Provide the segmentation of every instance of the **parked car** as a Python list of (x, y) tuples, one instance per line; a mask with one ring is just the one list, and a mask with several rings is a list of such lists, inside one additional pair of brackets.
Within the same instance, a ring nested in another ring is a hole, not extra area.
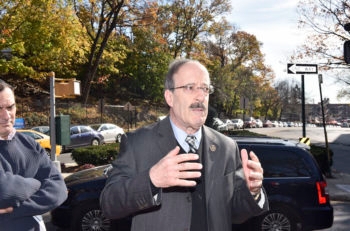
[(233, 123), (235, 129), (242, 129), (244, 124), (243, 120), (241, 119), (232, 119), (232, 123)]
[(226, 119), (225, 123), (227, 127), (227, 130), (231, 131), (229, 130), (234, 130), (235, 128), (233, 123), (230, 119)]
[(50, 135), (50, 127), (48, 126), (35, 126), (37, 127), (32, 127), (31, 130), (34, 130), (42, 133), (48, 135)]
[(255, 120), (256, 124), (257, 129), (258, 128), (262, 128), (263, 126), (263, 122), (259, 119), (257, 119)]
[(288, 121), (290, 122), (287, 122), (288, 127), (294, 127), (295, 126), (294, 122)]
[(244, 122), (244, 128), (256, 128), (256, 121), (254, 117), (249, 117), (245, 119)]
[(264, 138), (249, 138), (235, 137), (240, 149), (244, 148), (257, 154), (264, 170), (264, 177), (263, 184), (267, 194), (270, 206), (270, 210), (262, 215), (252, 219), (239, 226), (244, 228), (241, 230), (309, 230), (322, 229), (331, 227), (333, 223), (333, 211), (327, 191), (327, 183), (315, 159), (309, 151), (309, 146), (304, 144), (280, 139)]
[(269, 120), (265, 120), (263, 123), (263, 127), (273, 127), (273, 125), (271, 121)]
[(272, 127), (279, 127), (279, 122), (275, 120), (276, 121), (272, 121)]
[(63, 149), (64, 153), (65, 151), (73, 149), (79, 147), (100, 145), (105, 143), (103, 135), (99, 132), (98, 132), (89, 126), (85, 125), (79, 125), (75, 126), (70, 127), (70, 144), (68, 145), (63, 145)]
[(121, 142), (121, 138), (124, 133), (124, 132), (123, 128), (120, 127), (115, 124), (109, 123), (104, 123), (100, 124), (95, 124), (91, 125), (91, 127), (102, 134), (104, 138), (104, 142), (107, 143)]
[[(303, 144), (290, 142), (282, 139), (260, 138), (253, 138), (231, 137), (236, 140), (240, 149), (245, 148), (249, 151), (254, 151), (258, 156), (264, 169), (264, 179), (263, 184), (266, 191), (270, 206), (270, 210), (258, 217), (251, 219), (245, 223), (240, 225), (234, 225), (234, 230), (287, 230), (291, 231), (302, 230), (324, 229), (332, 226), (333, 220), (333, 208), (330, 203), (326, 188), (327, 184), (314, 158), (307, 150), (307, 146)], [(65, 180), (68, 190), (68, 199), (59, 207), (51, 211), (51, 218), (54, 225), (76, 231), (99, 230), (108, 230), (109, 226), (118, 227), (112, 230), (125, 231), (130, 230), (130, 218), (111, 221), (104, 217), (99, 206), (99, 197), (106, 181), (110, 165), (90, 169), (75, 173), (65, 178)]]
[[(34, 130), (17, 129), (16, 131), (22, 133), (31, 137), (43, 147), (46, 151), (49, 156), (50, 156), (51, 150), (50, 136), (47, 135)], [(62, 150), (62, 146), (60, 145), (56, 145), (56, 155), (57, 155), (61, 154)]]
[(221, 119), (217, 118), (213, 118), (214, 122), (213, 123), (213, 128), (217, 130), (218, 131), (228, 131), (228, 129), (227, 124), (222, 121)]

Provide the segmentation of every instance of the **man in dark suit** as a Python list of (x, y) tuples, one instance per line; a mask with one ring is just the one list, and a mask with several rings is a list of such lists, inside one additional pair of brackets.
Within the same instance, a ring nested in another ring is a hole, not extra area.
[(141, 128), (134, 132), (129, 133), (122, 138), (119, 155), (113, 163), (113, 167), (99, 201), (103, 212), (110, 219), (132, 216), (132, 231), (230, 231), (233, 223), (240, 223), (267, 210), (268, 206), (267, 198), (262, 186), (263, 170), (257, 157), (254, 153), (247, 154), (246, 150), (242, 150), (241, 157), (236, 143), (230, 138), (204, 125), (208, 112), (209, 94), (213, 92), (208, 71), (203, 65), (196, 61), (184, 59), (178, 59), (171, 64), (166, 78), (164, 96), (166, 101), (170, 108), (169, 115), (165, 119), (147, 127)]

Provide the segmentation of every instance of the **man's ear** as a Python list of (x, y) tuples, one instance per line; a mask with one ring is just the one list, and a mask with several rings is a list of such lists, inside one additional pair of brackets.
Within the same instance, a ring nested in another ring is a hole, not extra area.
[(172, 107), (173, 105), (173, 92), (167, 89), (166, 91), (165, 89), (164, 96), (164, 97), (169, 107)]

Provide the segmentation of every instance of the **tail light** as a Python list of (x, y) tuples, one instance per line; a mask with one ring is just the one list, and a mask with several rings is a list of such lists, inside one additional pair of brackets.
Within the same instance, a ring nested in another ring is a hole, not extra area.
[(321, 182), (316, 182), (317, 191), (318, 201), (319, 204), (325, 204), (329, 202), (329, 195), (326, 191), (327, 184), (326, 181), (319, 181)]

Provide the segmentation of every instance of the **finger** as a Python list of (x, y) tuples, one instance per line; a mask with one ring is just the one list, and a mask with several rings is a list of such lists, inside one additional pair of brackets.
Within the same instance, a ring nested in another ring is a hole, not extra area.
[(13, 212), (13, 207), (7, 207), (9, 208), (1, 209), (0, 210), (0, 214), (9, 213)]
[(201, 172), (199, 171), (181, 171), (183, 172), (179, 172), (178, 177), (178, 179), (193, 179), (201, 177)]
[(190, 154), (179, 155), (175, 158), (177, 158), (176, 161), (178, 164), (181, 163), (186, 162), (195, 161), (199, 159), (199, 155), (197, 154), (192, 154), (188, 153)]
[(242, 165), (244, 172), (245, 178), (248, 179), (249, 179), (250, 169), (248, 167), (248, 154), (246, 149), (242, 149), (241, 152)]
[(176, 183), (175, 184), (176, 186), (187, 187), (193, 187), (197, 185), (197, 182), (193, 180), (181, 179), (177, 179)]
[(197, 170), (201, 170), (203, 166), (202, 164), (194, 162), (183, 162), (179, 164), (178, 165), (179, 169), (177, 170), (182, 171), (186, 171)]
[(179, 154), (180, 148), (181, 147), (177, 146), (169, 152), (165, 157), (171, 157), (175, 156)]
[(261, 164), (258, 157), (257, 156), (252, 150), (249, 154), (251, 159), (248, 163), (249, 168), (255, 172), (255, 171), (261, 173), (263, 173), (263, 168), (262, 170)]
[(253, 171), (251, 171), (250, 174), (250, 179), (253, 181), (262, 181), (263, 179), (263, 174), (259, 172)]
[(251, 159), (252, 160), (256, 162), (260, 162), (259, 159), (256, 154), (252, 151), (250, 151), (249, 155)]

